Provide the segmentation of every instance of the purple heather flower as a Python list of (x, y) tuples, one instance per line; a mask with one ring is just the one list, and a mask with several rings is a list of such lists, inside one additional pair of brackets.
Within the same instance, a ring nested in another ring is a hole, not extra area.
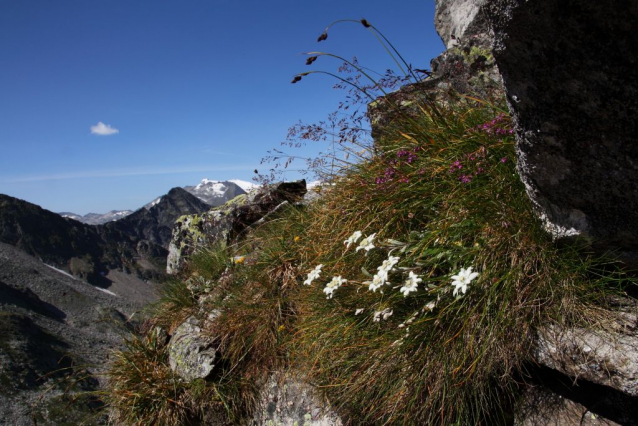
[(455, 170), (452, 169), (460, 169), (463, 167), (460, 162), (459, 160), (458, 160), (451, 164), (453, 165), (450, 166), (451, 170), (452, 168), (451, 172)]

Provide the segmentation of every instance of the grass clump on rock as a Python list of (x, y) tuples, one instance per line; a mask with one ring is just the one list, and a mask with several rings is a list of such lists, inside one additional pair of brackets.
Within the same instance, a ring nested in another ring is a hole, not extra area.
[[(231, 246), (215, 249), (193, 260), (188, 278), (205, 284), (183, 288), (189, 295), (180, 294), (177, 286), (166, 292), (158, 308), (156, 322), (170, 329), (190, 314), (218, 312), (209, 331), (219, 338), (222, 361), (215, 375), (194, 385), (175, 380), (167, 368), (163, 346), (155, 344), (153, 334), (134, 342), (119, 355), (111, 374), (114, 407), (130, 422), (177, 424), (191, 418), (204, 423), (204, 406), (223, 406), (223, 418), (232, 423), (248, 419), (269, 373), (290, 368), (302, 373), (325, 395), (347, 424), (507, 424), (513, 420), (513, 412), (529, 363), (533, 362), (537, 331), (553, 326), (604, 327), (608, 300), (633, 282), (616, 265), (590, 253), (586, 245), (557, 246), (541, 226), (517, 174), (512, 125), (504, 106), (464, 97), (441, 105), (414, 101), (411, 108), (419, 114), (396, 114), (375, 143), (341, 146), (345, 155), (336, 161), (334, 144), (329, 159), (313, 163), (331, 169), (318, 200), (305, 207), (290, 206)], [(357, 155), (358, 161), (346, 164), (342, 159)], [(134, 378), (128, 370), (143, 365)]]

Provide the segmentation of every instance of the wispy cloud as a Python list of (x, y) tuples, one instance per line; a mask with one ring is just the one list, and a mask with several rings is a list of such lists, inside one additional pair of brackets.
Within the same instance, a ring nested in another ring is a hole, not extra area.
[(0, 183), (7, 183), (30, 182), (59, 180), (119, 177), (159, 175), (214, 172), (229, 171), (249, 171), (253, 169), (255, 165), (235, 165), (215, 167), (197, 165), (193, 166), (154, 168), (122, 169), (79, 171), (64, 173), (57, 173), (45, 175), (27, 176), (0, 176)]
[(225, 156), (239, 157), (242, 156), (236, 153), (232, 153), (221, 151), (216, 150), (211, 148), (205, 148), (201, 150), (201, 153), (206, 154)]
[(111, 126), (100, 121), (97, 125), (93, 126), (91, 126), (91, 133), (94, 134), (104, 136), (115, 134), (119, 133), (119, 130)]

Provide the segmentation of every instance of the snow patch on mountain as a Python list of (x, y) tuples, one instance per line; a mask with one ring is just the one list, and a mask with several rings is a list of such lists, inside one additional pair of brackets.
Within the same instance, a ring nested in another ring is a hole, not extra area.
[(75, 280), (77, 278), (65, 271), (57, 268), (51, 265), (44, 263), (43, 264), (53, 270)]
[(248, 192), (255, 188), (259, 186), (258, 184), (241, 180), (236, 179), (232, 179), (227, 182), (231, 182), (237, 185), (245, 191)]
[(102, 292), (113, 296), (118, 297), (118, 295), (117, 294), (106, 289), (101, 288), (96, 286), (94, 286), (94, 288)]

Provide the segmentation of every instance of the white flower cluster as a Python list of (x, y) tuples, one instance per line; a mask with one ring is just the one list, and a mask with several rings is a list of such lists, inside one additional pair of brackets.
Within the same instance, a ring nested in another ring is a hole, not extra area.
[(367, 281), (363, 283), (369, 285), (369, 290), (374, 292), (388, 282), (388, 273), (393, 270), (394, 266), (399, 262), (399, 257), (389, 256), (388, 259), (384, 260), (381, 266), (377, 268), (378, 273), (374, 275), (372, 281)]
[[(357, 252), (360, 250), (365, 250), (367, 254), (371, 249), (375, 248), (373, 242), (376, 236), (376, 233), (374, 233), (364, 238), (359, 244), (355, 251)], [(346, 248), (349, 248), (351, 244), (356, 243), (362, 236), (362, 231), (355, 231), (349, 238), (344, 241), (344, 244), (346, 244)]]
[[(383, 293), (381, 289), (384, 285), (389, 284), (389, 274), (399, 262), (400, 258), (396, 256), (389, 255), (377, 269), (377, 273), (373, 277), (371, 281), (364, 281), (370, 291), (375, 292), (378, 290)], [(476, 272), (472, 272), (472, 267), (467, 268), (461, 268), (460, 272), (456, 275), (451, 276), (454, 296), (459, 298), (461, 293), (466, 294), (469, 286), (474, 279), (480, 275)], [(418, 291), (418, 285), (424, 280), (410, 270), (408, 276), (399, 290), (406, 297), (411, 293)], [(337, 289), (348, 281), (340, 276), (334, 276), (331, 281), (327, 283), (323, 291), (327, 295), (327, 299), (331, 299)], [(360, 242), (355, 251), (365, 250), (366, 254), (375, 247), (373, 243), (376, 237), (376, 232), (360, 240)], [(307, 278), (303, 283), (305, 285), (311, 285), (313, 281), (319, 278), (323, 265), (319, 264), (312, 270), (308, 273)], [(357, 243), (363, 235), (362, 232), (357, 230), (348, 239), (344, 240), (347, 250), (353, 244)], [(383, 311), (375, 312), (373, 320), (377, 323), (381, 318), (386, 319), (393, 313), (388, 308)], [(425, 305), (423, 311), (434, 309), (441, 296), (439, 293), (436, 301), (431, 301)], [(355, 315), (362, 313), (364, 309), (357, 309)]]

